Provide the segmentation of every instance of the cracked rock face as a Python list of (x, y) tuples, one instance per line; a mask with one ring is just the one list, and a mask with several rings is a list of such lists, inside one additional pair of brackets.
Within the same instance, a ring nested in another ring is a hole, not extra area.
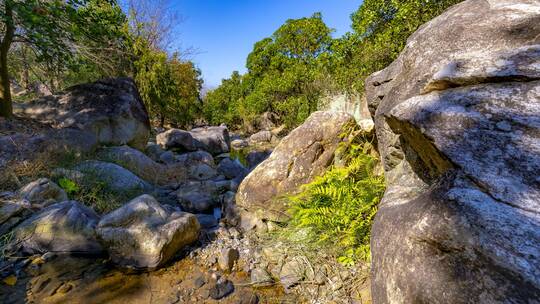
[(380, 152), (384, 165), (388, 186), (372, 230), (372, 287), (373, 301), (379, 303), (526, 303), (540, 298), (540, 136), (540, 3), (533, 0), (469, 0), (456, 5), (425, 25), (409, 38), (406, 48), (390, 66), (366, 79), (366, 94), (375, 123)]
[(314, 177), (321, 175), (333, 161), (336, 148), (342, 140), (339, 136), (349, 124), (355, 124), (354, 117), (344, 112), (328, 112), (320, 111), (314, 113), (300, 126), (294, 130), (280, 142), (269, 157), (255, 168), (243, 181), (240, 186), (236, 198), (237, 205), (260, 218), (275, 221), (282, 221), (285, 216), (286, 206), (278, 200), (278, 196), (294, 193), (302, 185), (312, 181)]

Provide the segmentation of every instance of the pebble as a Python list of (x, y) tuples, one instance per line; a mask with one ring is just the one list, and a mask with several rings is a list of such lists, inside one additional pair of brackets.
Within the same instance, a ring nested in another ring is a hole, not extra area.
[(231, 281), (227, 280), (224, 282), (215, 284), (209, 291), (209, 296), (213, 299), (218, 300), (223, 298), (234, 292), (234, 285)]

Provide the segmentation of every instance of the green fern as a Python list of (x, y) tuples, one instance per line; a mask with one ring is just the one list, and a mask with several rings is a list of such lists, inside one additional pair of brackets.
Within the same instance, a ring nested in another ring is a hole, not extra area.
[(360, 260), (369, 262), (370, 256), (370, 250), (369, 246), (371, 225), (377, 210), (377, 206), (383, 195), (385, 188), (384, 177), (373, 174), (379, 159), (369, 154), (373, 149), (370, 142), (362, 138), (358, 140), (350, 140), (340, 147), (342, 156), (345, 161), (345, 166), (334, 166), (322, 176), (317, 178), (312, 182), (304, 186), (301, 193), (289, 198), (289, 202), (291, 217), (289, 228), (294, 229), (309, 228), (313, 241), (320, 245), (324, 245), (339, 249), (338, 261), (346, 265), (350, 265)]

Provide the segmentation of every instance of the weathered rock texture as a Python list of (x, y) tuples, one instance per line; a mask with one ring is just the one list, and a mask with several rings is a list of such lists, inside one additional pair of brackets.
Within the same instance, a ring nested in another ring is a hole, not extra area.
[(455, 6), (422, 27), (410, 37), (405, 48), (396, 61), (384, 70), (373, 74), (366, 82), (367, 97), (375, 122), (380, 153), (383, 160), (388, 186), (372, 229), (372, 291), (374, 303), (533, 303), (540, 298), (540, 140), (540, 2), (533, 0), (469, 0)]
[(183, 212), (171, 210), (159, 204), (152, 196), (142, 195), (120, 208), (104, 216), (98, 224), (97, 231), (99, 238), (108, 250), (112, 260), (119, 265), (134, 268), (145, 268), (152, 269), (160, 266), (168, 261), (181, 249), (197, 240), (200, 226), (195, 215)]
[(355, 124), (354, 118), (345, 112), (315, 112), (308, 118), (304, 124), (294, 130), (280, 142), (268, 159), (264, 161), (259, 165), (244, 179), (239, 188), (236, 201), (239, 206), (251, 213), (257, 213), (258, 218), (280, 221), (284, 219), (286, 206), (276, 198), (279, 196), (289, 194), (298, 190), (299, 186), (309, 182), (315, 177), (323, 173), (332, 162), (336, 148), (342, 140), (340, 135), (349, 124)]
[(111, 145), (122, 145), (126, 144), (141, 150), (146, 146), (150, 132), (149, 118), (134, 82), (128, 78), (118, 78), (98, 81), (93, 83), (79, 85), (69, 88), (63, 94), (47, 96), (25, 104), (20, 104), (17, 112), (25, 116), (44, 122), (51, 123), (58, 128), (73, 128), (86, 131), (94, 135), (100, 144)]
[(102, 248), (96, 239), (95, 228), (99, 218), (97, 214), (91, 209), (75, 201), (64, 201), (50, 206), (26, 220), (16, 227), (14, 231), (15, 243), (21, 246), (24, 251), (31, 254), (49, 252), (73, 253), (88, 254), (98, 254), (102, 253)]
[(168, 150), (173, 149), (179, 151), (193, 151), (197, 150), (194, 139), (191, 134), (187, 131), (182, 130), (178, 129), (171, 129), (157, 135), (156, 140), (157, 144), (163, 148)]
[(226, 153), (230, 151), (230, 140), (229, 133), (227, 127), (221, 126), (212, 126), (210, 127), (204, 127), (192, 129), (190, 132), (195, 141), (196, 146), (200, 149), (204, 150), (214, 155), (217, 155), (222, 153)]
[(35, 203), (40, 204), (44, 206), (49, 205), (56, 202), (60, 202), (67, 201), (68, 197), (64, 190), (50, 180), (46, 178), (41, 178), (28, 184), (21, 188), (18, 192), (20, 198), (26, 200), (30, 203)]

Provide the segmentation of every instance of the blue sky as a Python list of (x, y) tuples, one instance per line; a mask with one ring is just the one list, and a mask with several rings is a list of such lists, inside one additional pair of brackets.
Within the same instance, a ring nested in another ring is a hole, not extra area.
[(362, 0), (197, 0), (173, 0), (171, 9), (175, 10), (184, 20), (179, 26), (175, 41), (175, 47), (194, 47), (199, 51), (192, 59), (202, 71), (206, 86), (214, 87), (220, 84), (222, 78), (226, 78), (235, 70), (245, 73), (245, 61), (247, 56), (251, 51), (254, 43), (271, 34), (288, 19), (309, 16), (315, 12), (321, 12), (325, 23), (330, 27), (335, 29), (334, 37), (340, 36), (350, 30), (350, 16), (361, 4)]

